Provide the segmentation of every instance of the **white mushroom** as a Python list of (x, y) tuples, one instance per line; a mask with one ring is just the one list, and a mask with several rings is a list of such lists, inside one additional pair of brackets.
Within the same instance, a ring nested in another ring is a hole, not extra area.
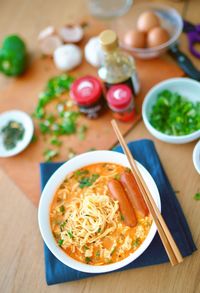
[(63, 41), (63, 42), (70, 43), (77, 43), (82, 40), (83, 36), (84, 36), (84, 32), (83, 28), (79, 25), (68, 25), (61, 27), (58, 32), (59, 35)]
[(85, 55), (85, 57), (88, 63), (95, 67), (100, 67), (101, 63), (102, 63), (103, 55), (102, 49), (101, 49), (99, 41), (99, 37), (92, 37), (88, 42), (85, 47), (84, 51)]
[(68, 71), (74, 68), (79, 65), (82, 61), (82, 55), (81, 51), (79, 47), (73, 44), (66, 44), (68, 45), (63, 45), (55, 50), (53, 57), (54, 58), (54, 62), (57, 68), (63, 71)]
[(59, 36), (57, 34), (56, 36), (56, 31), (54, 27), (53, 26), (49, 26), (40, 32), (38, 36), (39, 44), (41, 50), (44, 55), (52, 56), (56, 48), (57, 48), (62, 45), (62, 42)]

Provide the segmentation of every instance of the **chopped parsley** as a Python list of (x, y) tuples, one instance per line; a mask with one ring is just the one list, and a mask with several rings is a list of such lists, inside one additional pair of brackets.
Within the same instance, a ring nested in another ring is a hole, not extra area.
[(101, 232), (101, 228), (99, 228), (97, 232), (100, 233)]

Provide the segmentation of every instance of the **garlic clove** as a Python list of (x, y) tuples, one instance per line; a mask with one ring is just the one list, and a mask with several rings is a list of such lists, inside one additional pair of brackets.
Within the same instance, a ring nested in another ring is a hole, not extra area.
[(78, 25), (67, 25), (62, 27), (61, 27), (58, 32), (59, 35), (63, 41), (63, 42), (70, 43), (77, 43), (82, 40), (84, 35), (84, 31), (82, 27)]
[(39, 45), (41, 50), (44, 55), (52, 56), (56, 48), (57, 48), (62, 45), (62, 42), (60, 38), (56, 33), (56, 31), (54, 27), (52, 26), (48, 26), (48, 27), (41, 31), (38, 36)]
[(57, 48), (54, 52), (53, 59), (54, 57), (54, 62), (56, 66), (59, 70), (66, 71), (68, 71), (76, 67), (81, 64), (82, 60), (82, 53), (79, 47), (73, 44), (66, 44), (68, 45), (63, 45)]
[(103, 57), (103, 53), (99, 42), (99, 36), (95, 37), (90, 38), (90, 39), (85, 46), (84, 50), (85, 58), (89, 64), (90, 64), (95, 67), (100, 67), (100, 66), (102, 62)]

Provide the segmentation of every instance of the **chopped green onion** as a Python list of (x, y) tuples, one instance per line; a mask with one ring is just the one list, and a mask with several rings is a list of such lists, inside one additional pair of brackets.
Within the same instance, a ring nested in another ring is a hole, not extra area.
[(200, 201), (200, 192), (198, 192), (194, 195), (194, 199), (198, 201), (199, 199)]
[(172, 92), (168, 90), (164, 90), (158, 94), (156, 102), (152, 108), (150, 115), (150, 123), (159, 131), (168, 135), (178, 136), (182, 135), (186, 135), (194, 132), (200, 129), (200, 102), (193, 103), (181, 95), (175, 92)]
[(58, 245), (61, 246), (62, 246), (62, 245), (64, 241), (65, 240), (61, 239), (58, 241)]

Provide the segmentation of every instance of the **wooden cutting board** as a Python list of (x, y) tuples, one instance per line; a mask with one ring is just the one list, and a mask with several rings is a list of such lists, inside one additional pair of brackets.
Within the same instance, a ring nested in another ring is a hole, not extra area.
[[(38, 95), (43, 89), (48, 79), (60, 73), (55, 67), (51, 58), (41, 58), (34, 61), (25, 75), (14, 80), (9, 87), (0, 93), (0, 112), (13, 109), (19, 109), (31, 114), (34, 110), (37, 103)], [(42, 153), (46, 147), (47, 143), (40, 135), (37, 124), (35, 124), (35, 130), (38, 140), (30, 145), (27, 149), (20, 154), (14, 157), (0, 159), (0, 165), (3, 169), (32, 201), (36, 205), (38, 204), (40, 191), (39, 186), (39, 163), (43, 161)], [(116, 137), (111, 127), (110, 121), (112, 118), (112, 113), (107, 110), (98, 120), (89, 120), (85, 118), (81, 118), (82, 123), (88, 126), (88, 130), (84, 141), (80, 141), (76, 135), (73, 135), (63, 138), (63, 144), (61, 148), (60, 154), (55, 161), (63, 161), (67, 160), (70, 147), (78, 154), (86, 151), (91, 148), (100, 149), (111, 149), (117, 142)], [(168, 78), (183, 76), (183, 72), (175, 65), (161, 59), (155, 59), (144, 61), (138, 59), (136, 63), (141, 84), (141, 91), (139, 95), (136, 99), (137, 113), (134, 122), (128, 123), (120, 123), (119, 126), (124, 135), (141, 119), (141, 108), (143, 99), (148, 90), (157, 83)], [(91, 66), (84, 60), (80, 66), (70, 73), (75, 77), (82, 76), (86, 74), (90, 74), (97, 75), (96, 69)], [(94, 27), (96, 26), (92, 26), (87, 32), (85, 43), (91, 35), (96, 35), (101, 30)]]

